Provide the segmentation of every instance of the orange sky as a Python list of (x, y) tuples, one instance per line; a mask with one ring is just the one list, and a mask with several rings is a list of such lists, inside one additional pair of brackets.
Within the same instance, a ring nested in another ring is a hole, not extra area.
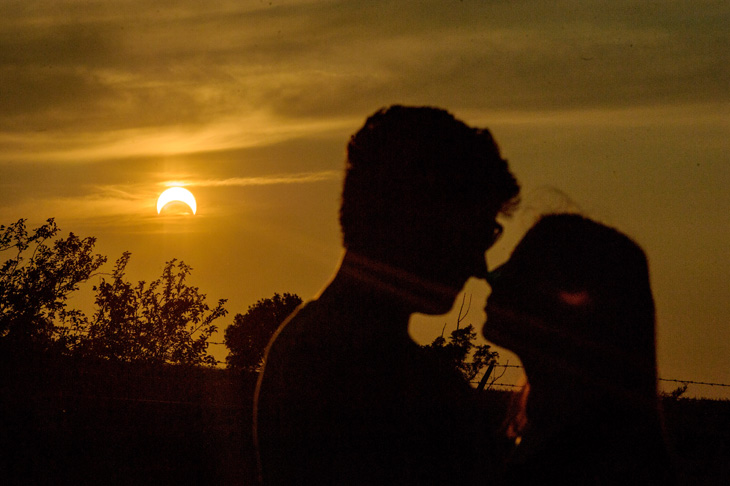
[[(496, 2), (479, 0), (414, 2), (298, 1), (244, 2), (40, 0), (3, 2), (0, 20), (0, 224), (27, 217), (31, 226), (54, 216), (64, 232), (98, 237), (97, 250), (115, 260), (126, 250), (133, 252), (128, 274), (134, 280), (158, 277), (166, 260), (180, 258), (193, 267), (193, 281), (212, 301), (227, 297), (230, 317), (272, 293), (294, 292), (306, 299), (315, 295), (333, 274), (341, 254), (337, 212), (345, 143), (372, 111), (393, 103), (441, 106), (470, 124), (490, 127), (523, 187), (523, 207), (505, 226), (505, 236), (488, 255), (491, 266), (506, 259), (512, 246), (540, 212), (570, 208), (620, 229), (642, 244), (649, 256), (657, 308), (660, 376), (669, 378), (730, 384), (730, 256), (728, 240), (730, 221), (729, 115), (730, 101), (730, 6), (726, 1), (606, 2)], [(170, 181), (183, 181), (198, 199), (198, 215), (186, 219), (158, 217), (155, 199)], [(430, 341), (454, 316), (413, 319), (412, 334), (422, 342)], [(465, 292), (473, 298), (469, 322), (481, 327), (487, 284), (471, 280)], [(691, 386), (689, 394), (730, 397), (729, 388)]]

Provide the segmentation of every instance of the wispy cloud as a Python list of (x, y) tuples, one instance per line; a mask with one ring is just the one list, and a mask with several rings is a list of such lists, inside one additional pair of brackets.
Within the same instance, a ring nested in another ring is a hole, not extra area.
[(332, 132), (346, 131), (356, 124), (355, 118), (336, 117), (320, 119), (279, 119), (268, 113), (250, 113), (244, 116), (195, 125), (150, 127), (108, 131), (100, 133), (85, 131), (71, 133), (52, 131), (18, 133), (14, 132), (0, 133), (0, 161), (19, 162), (28, 161), (51, 162), (85, 162), (138, 157), (165, 156), (253, 147), (272, 144), (285, 140), (306, 136), (324, 136)]
[(300, 184), (336, 180), (342, 176), (342, 171), (321, 171), (319, 172), (314, 172), (287, 174), (253, 177), (239, 177), (216, 180), (211, 179), (203, 180), (179, 181), (172, 181), (164, 183), (166, 185), (184, 185), (190, 187), (239, 187), (269, 185), (292, 184)]
[(0, 216), (4, 224), (22, 217), (34, 221), (41, 221), (49, 217), (54, 217), (65, 227), (73, 228), (91, 223), (97, 226), (121, 226), (138, 225), (150, 220), (154, 213), (154, 207), (155, 197), (150, 198), (140, 193), (133, 193), (107, 188), (98, 192), (82, 195), (65, 197), (52, 195), (15, 202), (0, 209)]

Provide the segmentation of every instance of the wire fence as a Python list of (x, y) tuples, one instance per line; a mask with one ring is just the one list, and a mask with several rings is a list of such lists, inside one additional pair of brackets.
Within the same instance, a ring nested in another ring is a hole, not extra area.
[(689, 380), (667, 379), (662, 378), (658, 378), (659, 381), (674, 382), (684, 384), (704, 385), (709, 386), (730, 387), (730, 384), (719, 383), (703, 382)]
[[(684, 385), (698, 385), (716, 387), (730, 387), (730, 384), (724, 383), (717, 383), (701, 381), (677, 379), (662, 378), (658, 378), (658, 381), (678, 383)], [(522, 388), (524, 385), (520, 385), (508, 383), (491, 383), (489, 387), (497, 387)], [(515, 369), (524, 369), (524, 367), (520, 365), (508, 364), (495, 364), (494, 368)], [(208, 344), (221, 345), (225, 345), (225, 342), (208, 342)], [(226, 364), (226, 361), (217, 361), (218, 364)], [(478, 383), (478, 381), (474, 381), (471, 383)]]
[[(684, 385), (698, 385), (716, 387), (730, 387), (730, 384), (690, 380), (675, 379), (663, 378), (658, 378), (658, 381), (678, 383)], [(520, 389), (524, 387), (523, 385), (508, 383), (496, 383), (489, 383), (489, 387), (501, 387), (516, 388)], [(504, 368), (506, 369), (511, 368), (524, 369), (524, 367), (520, 365), (504, 364), (495, 364), (493, 368)], [(472, 383), (479, 383), (479, 381), (472, 381)]]

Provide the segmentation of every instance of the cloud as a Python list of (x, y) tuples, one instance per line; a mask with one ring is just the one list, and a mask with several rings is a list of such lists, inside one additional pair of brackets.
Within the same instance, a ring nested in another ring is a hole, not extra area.
[(72, 221), (74, 227), (79, 223), (86, 225), (92, 222), (96, 225), (105, 226), (128, 226), (132, 224), (139, 224), (149, 220), (155, 213), (154, 203), (157, 198), (153, 195), (147, 194), (143, 191), (127, 190), (121, 188), (108, 187), (100, 188), (93, 192), (71, 196), (60, 196), (55, 193), (29, 199), (23, 199), (4, 206), (0, 212), (0, 216), (4, 222), (15, 220), (22, 217), (37, 221), (43, 220), (49, 217), (54, 217), (66, 227)]
[(640, 6), (633, 2), (578, 2), (565, 0), (548, 5), (531, 2), (376, 2), (294, 1), (244, 5), (239, 2), (163, 2), (131, 1), (89, 5), (77, 2), (53, 2), (31, 14), (16, 8), (0, 26), (0, 67), (4, 82), (0, 125), (7, 131), (37, 130), (114, 131), (216, 123), (252, 112), (270, 112), (277, 119), (364, 115), (389, 102), (434, 103), (451, 108), (465, 107), (531, 109), (698, 102), (729, 98), (726, 83), (730, 70), (728, 22), (730, 9), (725, 2), (704, 2), (700, 9), (680, 0)]
[(27, 161), (79, 163), (138, 157), (153, 157), (206, 152), (271, 145), (285, 140), (307, 136), (321, 137), (331, 133), (346, 130), (360, 122), (347, 117), (314, 119), (280, 119), (269, 113), (246, 113), (239, 117), (198, 124), (133, 128), (96, 133), (88, 130), (69, 133), (52, 131), (0, 133), (0, 161), (19, 162)]
[(237, 177), (218, 180), (209, 179), (203, 180), (177, 181), (170, 181), (163, 184), (168, 186), (181, 185), (188, 187), (239, 187), (269, 185), (296, 184), (310, 183), (335, 180), (340, 179), (342, 175), (342, 171), (322, 171), (316, 172), (286, 174), (262, 176), (258, 177)]

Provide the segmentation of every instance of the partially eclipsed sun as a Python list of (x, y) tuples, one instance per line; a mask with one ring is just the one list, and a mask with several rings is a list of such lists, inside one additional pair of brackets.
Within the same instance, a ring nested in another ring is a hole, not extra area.
[(195, 214), (197, 209), (197, 204), (194, 196), (190, 191), (182, 187), (171, 187), (163, 192), (159, 197), (157, 203), (157, 210), (158, 215), (164, 207), (169, 203), (177, 201), (184, 203), (190, 208), (193, 214)]

